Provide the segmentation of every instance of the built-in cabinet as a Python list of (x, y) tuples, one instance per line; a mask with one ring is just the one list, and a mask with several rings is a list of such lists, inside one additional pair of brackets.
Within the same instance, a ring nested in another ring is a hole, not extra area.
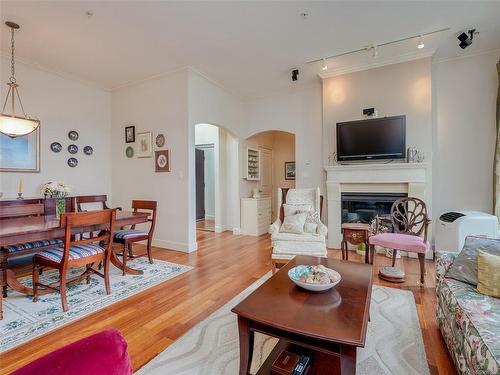
[(264, 197), (260, 198), (241, 198), (241, 230), (242, 234), (246, 235), (259, 236), (268, 232), (269, 226), (271, 223), (271, 197)]
[(252, 181), (260, 181), (260, 151), (251, 147), (247, 147), (246, 154), (246, 179)]

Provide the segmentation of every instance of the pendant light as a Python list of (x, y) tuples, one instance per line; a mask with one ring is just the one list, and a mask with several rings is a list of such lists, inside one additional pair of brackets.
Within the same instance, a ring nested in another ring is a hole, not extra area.
[[(1, 133), (13, 138), (29, 134), (37, 129), (40, 124), (39, 120), (31, 118), (25, 113), (18, 90), (18, 85), (15, 78), (14, 43), (14, 30), (19, 29), (19, 25), (15, 23), (7, 21), (5, 24), (11, 29), (11, 76), (7, 85), (9, 88), (3, 105), (2, 112), (0, 115), (0, 133)], [(17, 97), (23, 116), (16, 116), (15, 111), (15, 98)], [(5, 109), (10, 96), (11, 109), (11, 113), (6, 113)]]

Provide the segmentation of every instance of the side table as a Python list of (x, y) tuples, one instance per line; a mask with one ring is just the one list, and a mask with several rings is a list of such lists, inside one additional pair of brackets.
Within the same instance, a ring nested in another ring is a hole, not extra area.
[(369, 250), (369, 225), (361, 223), (345, 223), (341, 225), (341, 231), (343, 236), (341, 244), (342, 256), (342, 260), (348, 260), (348, 252), (347, 243), (351, 243), (353, 245), (365, 244), (365, 263), (368, 264), (370, 263)]

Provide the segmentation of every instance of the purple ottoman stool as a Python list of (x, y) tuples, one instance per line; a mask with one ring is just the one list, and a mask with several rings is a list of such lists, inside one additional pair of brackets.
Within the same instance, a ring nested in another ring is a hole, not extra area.
[(119, 331), (115, 329), (108, 329), (65, 346), (36, 360), (25, 366), (11, 373), (11, 375), (70, 375), (95, 375), (99, 374), (114, 375), (129, 375), (133, 373), (131, 364), (127, 349), (127, 343)]

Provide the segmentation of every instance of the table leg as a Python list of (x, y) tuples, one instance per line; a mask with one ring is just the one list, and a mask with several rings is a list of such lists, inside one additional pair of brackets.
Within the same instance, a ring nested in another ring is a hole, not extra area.
[(368, 241), (365, 241), (365, 264), (369, 264), (370, 262), (370, 252), (369, 245)]
[(133, 269), (124, 265), (122, 261), (117, 257), (113, 249), (110, 256), (110, 259), (111, 263), (121, 270), (123, 270), (123, 272), (128, 274), (139, 275), (143, 274), (142, 270)]
[[(33, 295), (33, 289), (19, 282), (13, 270), (11, 269), (7, 269), (6, 272), (6, 284), (14, 290), (20, 293), (28, 295)], [(50, 294), (48, 293), (53, 293), (53, 291), (48, 289), (43, 289), (45, 290), (39, 290), (39, 295)]]
[(356, 347), (351, 346), (347, 345), (341, 345), (340, 350), (340, 364), (341, 370), (340, 375), (355, 375), (356, 369)]
[(238, 316), (239, 341), (240, 349), (240, 366), (239, 375), (248, 375), (250, 370), (252, 359), (253, 354), (254, 338), (254, 332), (250, 330), (249, 325), (248, 319)]

